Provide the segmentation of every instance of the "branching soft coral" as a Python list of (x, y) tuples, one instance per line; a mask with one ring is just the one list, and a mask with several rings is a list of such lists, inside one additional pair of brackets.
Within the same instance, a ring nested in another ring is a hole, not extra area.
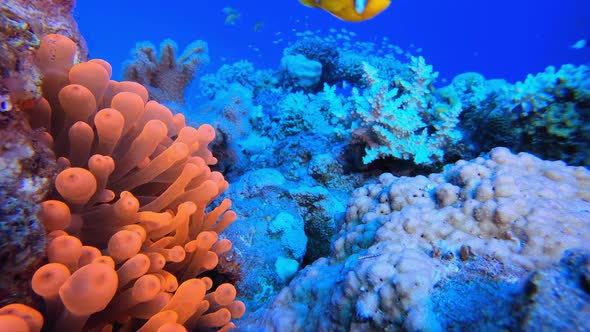
[(165, 103), (171, 102), (180, 105), (184, 105), (184, 96), (186, 88), (194, 78), (194, 74), (198, 67), (209, 62), (208, 45), (203, 41), (196, 41), (187, 46), (182, 54), (177, 58), (177, 46), (174, 41), (167, 39), (160, 44), (159, 58), (156, 49), (154, 45), (148, 42), (139, 43), (136, 47), (133, 52), (135, 59), (127, 63), (124, 69), (124, 76), (126, 80), (138, 82), (146, 86), (149, 92), (151, 97), (160, 102)]
[(196, 128), (186, 126), (183, 114), (173, 115), (168, 108), (148, 98), (148, 91), (140, 84), (128, 81), (118, 82), (110, 80), (111, 68), (103, 59), (74, 64), (75, 44), (64, 36), (48, 35), (43, 39), (37, 55), (37, 62), (44, 76), (43, 83), (44, 98), (26, 112), (33, 119), (41, 119), (33, 126), (47, 129), (46, 142), (53, 146), (62, 169), (55, 179), (55, 194), (42, 204), (40, 218), (49, 232), (47, 250), (49, 263), (35, 273), (32, 283), (33, 290), (45, 299), (48, 330), (68, 331), (110, 328), (115, 322), (140, 331), (156, 331), (159, 327), (178, 328), (179, 323), (189, 329), (229, 328), (235, 325), (229, 319), (241, 317), (244, 312), (243, 303), (235, 300), (235, 287), (229, 284), (214, 285), (209, 277), (198, 278), (199, 274), (216, 268), (219, 255), (231, 249), (231, 242), (219, 239), (218, 235), (237, 218), (230, 209), (231, 202), (228, 198), (208, 212), (208, 205), (229, 186), (221, 173), (211, 171), (208, 166), (217, 162), (206, 146), (216, 137), (213, 128), (207, 124)]
[[(414, 74), (413, 81), (409, 82), (399, 78), (394, 82), (395, 88), (390, 88), (389, 83), (380, 78), (376, 69), (364, 62), (363, 67), (368, 88), (361, 93), (354, 87), (351, 99), (354, 116), (361, 120), (353, 134), (354, 138), (366, 144), (366, 154), (363, 158), (363, 163), (368, 164), (378, 159), (389, 157), (411, 160), (417, 164), (428, 164), (442, 160), (445, 146), (456, 143), (463, 135), (455, 128), (459, 121), (458, 117), (461, 111), (460, 105), (453, 106), (443, 105), (433, 105), (431, 94), (431, 85), (438, 73), (432, 71), (432, 66), (427, 66), (422, 57), (412, 58), (410, 69)], [(432, 124), (430, 129), (427, 123)]]

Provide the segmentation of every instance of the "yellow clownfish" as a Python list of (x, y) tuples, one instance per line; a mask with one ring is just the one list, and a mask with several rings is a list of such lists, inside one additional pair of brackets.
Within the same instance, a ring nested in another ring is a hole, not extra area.
[(307, 6), (312, 7), (320, 8), (345, 21), (357, 22), (366, 20), (372, 18), (386, 9), (390, 4), (392, 0), (300, 0), (300, 2)]

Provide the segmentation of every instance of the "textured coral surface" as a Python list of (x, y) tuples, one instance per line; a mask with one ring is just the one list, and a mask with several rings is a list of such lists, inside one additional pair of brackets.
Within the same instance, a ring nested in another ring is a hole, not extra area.
[[(480, 317), (480, 327), (484, 328), (486, 310), (494, 311), (494, 302), (499, 309), (517, 302), (516, 294), (529, 294), (521, 287), (532, 271), (545, 269), (558, 262), (566, 250), (573, 248), (589, 250), (590, 236), (588, 225), (590, 218), (590, 171), (582, 167), (570, 167), (559, 161), (545, 161), (526, 153), (512, 154), (507, 148), (495, 148), (488, 156), (449, 165), (442, 173), (413, 177), (397, 177), (387, 173), (381, 175), (378, 183), (366, 185), (356, 190), (346, 212), (346, 220), (333, 243), (333, 252), (329, 257), (320, 259), (301, 271), (291, 284), (280, 293), (268, 307), (248, 323), (253, 329), (303, 331), (334, 331), (338, 330), (377, 331), (401, 329), (414, 330), (444, 330), (447, 323), (453, 319), (452, 310), (440, 309), (441, 301), (458, 301), (453, 308), (469, 307), (468, 303), (486, 298), (487, 303), (471, 315), (461, 314), (463, 318)], [(535, 327), (540, 322), (531, 313), (522, 324)], [(507, 312), (505, 317), (512, 317), (518, 323), (520, 313)], [(546, 309), (525, 308), (522, 312)], [(503, 323), (497, 322), (489, 326), (496, 328)], [(586, 303), (583, 297), (576, 300)]]
[(50, 180), (55, 172), (55, 165), (52, 151), (39, 141), (28, 125), (22, 112), (11, 111), (0, 113), (0, 186), (0, 245), (0, 265), (2, 269), (0, 276), (0, 306), (16, 301), (32, 300), (30, 289), (28, 285), (30, 277), (41, 262), (41, 257), (44, 252), (45, 246), (44, 230), (36, 215), (39, 208), (37, 202), (42, 199), (50, 186)]

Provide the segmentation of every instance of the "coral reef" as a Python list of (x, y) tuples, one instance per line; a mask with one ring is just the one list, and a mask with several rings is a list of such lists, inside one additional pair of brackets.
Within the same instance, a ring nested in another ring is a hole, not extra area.
[(276, 169), (260, 169), (255, 171), (247, 172), (231, 185), (226, 195), (233, 198), (233, 207), (240, 216), (241, 222), (230, 225), (225, 234), (235, 245), (234, 256), (241, 265), (241, 271), (245, 272), (237, 282), (236, 286), (248, 307), (257, 307), (266, 301), (281, 288), (285, 286), (292, 277), (292, 268), (295, 262), (298, 269), (303, 260), (306, 249), (307, 239), (304, 229), (304, 221), (297, 212), (297, 206), (295, 202), (283, 198), (289, 195), (285, 178)]
[(315, 92), (325, 84), (334, 85), (345, 82), (359, 88), (364, 88), (368, 85), (363, 72), (363, 63), (369, 63), (380, 72), (384, 73), (386, 78), (401, 77), (407, 80), (411, 78), (411, 74), (405, 72), (401, 59), (410, 57), (411, 55), (389, 41), (387, 37), (383, 38), (381, 42), (366, 42), (358, 40), (355, 32), (344, 29), (338, 30), (330, 29), (329, 33), (318, 33), (314, 31), (306, 31), (297, 33), (297, 39), (288, 45), (283, 51), (284, 56), (301, 54), (308, 59), (320, 62), (322, 66), (322, 74), (320, 82)]
[(320, 62), (308, 59), (300, 53), (295, 55), (286, 55), (281, 60), (281, 66), (282, 80), (287, 86), (307, 90), (311, 90), (316, 87), (320, 81), (322, 66)]
[(290, 195), (298, 205), (298, 210), (305, 222), (305, 233), (308, 237), (307, 249), (305, 252), (305, 263), (308, 264), (321, 257), (327, 256), (330, 251), (330, 242), (337, 229), (334, 218), (333, 211), (339, 211), (344, 209), (343, 204), (330, 193), (329, 190), (321, 186), (308, 187), (306, 186), (300, 186), (289, 191)]
[(199, 94), (210, 100), (215, 99), (216, 94), (228, 89), (230, 85), (237, 84), (247, 89), (252, 91), (252, 95), (255, 97), (259, 91), (270, 89), (278, 84), (278, 80), (272, 70), (259, 70), (255, 69), (252, 63), (246, 60), (242, 60), (231, 64), (223, 64), (216, 72), (203, 75), (199, 80)]
[[(0, 6), (7, 45), (1, 49), (0, 111), (0, 135), (4, 143), (0, 160), (3, 164), (0, 259), (13, 266), (0, 280), (0, 328), (27, 331), (45, 330), (230, 330), (249, 306), (249, 318), (239, 323), (244, 330), (309, 331), (457, 330), (538, 329), (547, 310), (554, 312), (546, 324), (564, 330), (586, 325), (581, 317), (588, 307), (588, 250), (589, 170), (497, 148), (471, 161), (465, 161), (497, 146), (535, 152), (544, 158), (562, 159), (579, 165), (588, 163), (588, 66), (552, 68), (514, 84), (472, 73), (459, 74), (447, 87), (436, 88), (437, 73), (421, 56), (408, 54), (384, 39), (381, 43), (358, 43), (353, 32), (332, 29), (328, 36), (306, 31), (285, 49), (279, 68), (259, 70), (246, 60), (222, 66), (217, 72), (202, 77), (200, 95), (185, 100), (186, 89), (201, 64), (208, 63), (208, 45), (200, 41), (189, 45), (179, 57), (176, 44), (166, 39), (158, 48), (150, 43), (139, 43), (125, 69), (125, 78), (143, 83), (111, 81), (111, 65), (97, 58), (86, 62), (81, 43), (50, 33), (37, 51), (40, 14), (50, 30), (62, 23), (46, 22), (70, 14), (72, 1), (32, 2), (29, 9), (6, 10), (18, 2)], [(355, 187), (378, 174), (380, 179), (356, 189), (347, 208), (344, 203)], [(33, 17), (29, 25), (22, 24), (25, 11)], [(188, 116), (170, 111), (187, 107)], [(37, 310), (13, 302), (27, 303)]]
[(587, 124), (590, 114), (590, 67), (583, 65), (577, 67), (572, 65), (564, 65), (558, 69), (552, 66), (547, 67), (545, 71), (535, 75), (529, 74), (524, 81), (510, 84), (502, 80), (487, 80), (481, 75), (474, 73), (467, 73), (456, 76), (449, 86), (439, 89), (440, 98), (453, 104), (460, 103), (464, 109), (460, 126), (464, 131), (468, 144), (472, 144), (471, 151), (464, 156), (475, 155), (481, 151), (500, 145), (508, 146), (517, 151), (526, 151), (534, 153), (544, 158), (563, 160), (569, 163), (590, 166), (589, 150), (590, 134)]
[[(229, 90), (236, 80), (243, 90), (249, 90), (250, 94), (242, 92), (240, 96), (252, 96), (247, 98), (251, 116), (250, 127), (260, 134), (258, 140), (265, 138), (281, 143), (299, 134), (323, 136), (337, 146), (348, 146), (353, 152), (347, 156), (357, 168), (366, 169), (367, 165), (379, 160), (393, 159), (426, 166), (437, 165), (446, 161), (448, 151), (454, 152), (463, 135), (457, 126), (462, 109), (460, 102), (451, 104), (437, 97), (433, 85), (438, 75), (422, 58), (407, 55), (409, 63), (403, 63), (391, 56), (381, 58), (370, 53), (377, 46), (366, 43), (345, 43), (343, 47), (336, 38), (301, 38), (285, 49), (280, 68), (272, 76), (266, 71), (257, 71), (241, 62), (231, 66), (225, 65), (214, 75), (209, 75), (201, 80), (203, 95), (208, 98)], [(252, 150), (243, 156), (238, 150), (234, 155), (244, 157), (262, 154)], [(273, 166), (271, 161), (259, 160), (265, 167)], [(248, 138), (238, 139), (232, 137), (233, 141), (247, 141)], [(382, 48), (390, 50), (391, 45), (381, 45)], [(365, 154), (357, 154), (356, 150), (364, 150)], [(235, 137), (239, 129), (231, 131)], [(252, 82), (257, 76), (259, 84)]]
[(39, 268), (32, 277), (32, 288), (45, 302), (46, 329), (58, 331), (107, 328), (117, 324), (142, 331), (155, 330), (166, 323), (186, 329), (230, 328), (235, 325), (229, 320), (242, 316), (245, 308), (242, 302), (235, 300), (235, 287), (228, 283), (214, 283), (210, 277), (198, 277), (204, 272), (214, 270), (221, 255), (231, 249), (231, 241), (219, 238), (219, 234), (237, 218), (229, 208), (232, 202), (227, 198), (214, 207), (208, 207), (217, 196), (228, 188), (228, 183), (219, 172), (212, 172), (208, 166), (217, 162), (206, 146), (216, 137), (213, 127), (202, 124), (198, 129), (186, 126), (182, 114), (173, 115), (168, 108), (148, 98), (147, 89), (136, 82), (110, 80), (111, 68), (107, 62), (98, 59), (75, 63), (76, 45), (63, 35), (49, 34), (44, 37), (36, 55), (36, 63), (43, 75), (43, 99), (25, 112), (30, 116), (39, 119), (34, 126), (40, 131), (47, 129), (42, 139), (55, 150), (61, 170), (55, 179), (55, 189), (41, 205), (40, 218), (48, 234), (47, 253), (49, 263)]
[[(590, 235), (587, 225), (590, 208), (590, 171), (582, 167), (566, 166), (563, 162), (545, 161), (526, 153), (512, 154), (507, 148), (495, 148), (486, 156), (449, 165), (442, 173), (413, 177), (397, 177), (387, 173), (380, 176), (379, 182), (366, 185), (356, 190), (347, 208), (345, 221), (334, 241), (331, 256), (320, 259), (302, 270), (287, 288), (283, 289), (267, 308), (251, 315), (246, 325), (252, 330), (281, 331), (288, 327), (289, 331), (323, 331), (346, 330), (381, 331), (389, 329), (428, 330), (446, 330), (458, 319), (437, 301), (459, 301), (450, 308), (468, 307), (470, 303), (487, 303), (485, 308), (465, 317), (479, 328), (497, 328), (508, 323), (497, 320), (503, 315), (493, 308), (519, 303), (525, 281), (532, 271), (552, 268), (569, 248), (583, 248), (588, 252)], [(531, 327), (542, 323), (534, 308), (528, 307), (525, 300), (523, 307), (509, 317), (519, 324)], [(578, 318), (572, 318), (566, 329), (574, 328)], [(587, 306), (589, 297), (585, 294), (579, 301)], [(485, 294), (496, 294), (489, 298)]]
[[(249, 124), (235, 122), (234, 130), (223, 129), (234, 142), (245, 142), (254, 138), (264, 142), (264, 148), (275, 149), (279, 155), (298, 135), (330, 140), (334, 149), (339, 149), (342, 168), (358, 171), (377, 169), (387, 171), (411, 168), (421, 173), (437, 171), (446, 163), (474, 157), (497, 146), (506, 146), (517, 152), (528, 151), (549, 159), (560, 159), (575, 165), (585, 164), (590, 150), (587, 127), (588, 109), (588, 67), (567, 65), (557, 69), (549, 66), (545, 72), (529, 76), (522, 82), (510, 84), (502, 80), (487, 80), (478, 73), (465, 73), (457, 76), (448, 87), (436, 87), (438, 73), (421, 57), (405, 53), (385, 40), (381, 44), (353, 41), (354, 35), (337, 32), (324, 36), (311, 32), (302, 32), (298, 39), (284, 49), (283, 59), (306, 59), (321, 64), (321, 76), (316, 84), (317, 73), (313, 74), (313, 87), (303, 88), (283, 66), (273, 70), (257, 70), (244, 61), (222, 66), (216, 74), (208, 75), (201, 80), (201, 92), (207, 98), (229, 91), (242, 102), (242, 107), (230, 107), (250, 115)], [(247, 150), (234, 143), (225, 144), (242, 169), (250, 166), (241, 159), (255, 160), (264, 167), (275, 167), (274, 161), (253, 149)], [(243, 126), (250, 137), (235, 137)], [(228, 108), (207, 106), (211, 112)], [(236, 83), (240, 85), (239, 90), (231, 85)]]
[(590, 322), (585, 318), (590, 311), (590, 297), (588, 288), (590, 279), (590, 252), (582, 249), (567, 250), (559, 263), (532, 275), (524, 287), (527, 291), (518, 296), (517, 306), (518, 310), (517, 314), (522, 314), (522, 329), (528, 331), (537, 331), (541, 329), (556, 330), (566, 330), (574, 328), (581, 330), (590, 330)]
[[(437, 72), (423, 58), (405, 53), (388, 42), (364, 43), (353, 40), (353, 35), (339, 30), (326, 37), (314, 32), (300, 33), (296, 41), (285, 49), (284, 56), (301, 56), (322, 63), (322, 75), (316, 86), (305, 90), (284, 73), (285, 68), (259, 69), (246, 61), (223, 65), (216, 73), (201, 77), (201, 97), (207, 101), (189, 112), (199, 119), (205, 114), (219, 131), (214, 154), (227, 156), (230, 163), (221, 167), (234, 188), (224, 194), (234, 199), (234, 209), (243, 218), (228, 229), (227, 235), (238, 248), (234, 257), (241, 261), (241, 278), (236, 285), (251, 310), (262, 307), (291, 280), (297, 262), (302, 274), (308, 273), (304, 266), (323, 256), (330, 257), (330, 249), (334, 247), (333, 237), (345, 221), (338, 216), (344, 213), (349, 194), (365, 180), (387, 171), (399, 176), (413, 176), (440, 171), (446, 163), (472, 158), (499, 145), (521, 150), (519, 123), (513, 113), (514, 103), (504, 111), (504, 105), (516, 95), (512, 85), (500, 80), (487, 80), (477, 73), (467, 73), (457, 77), (450, 86), (437, 88)], [(500, 265), (507, 272), (490, 279), (481, 279), (481, 284), (498, 292), (498, 308), (507, 304), (502, 300), (521, 288), (508, 282), (512, 273), (519, 281), (531, 272), (522, 267), (502, 265), (482, 256), (470, 256), (470, 247), (466, 246), (453, 257), (471, 257), (465, 264), (464, 280), (474, 280), (488, 268)], [(582, 111), (583, 69), (565, 70), (558, 87), (546, 90), (546, 94), (559, 101), (564, 96)], [(339, 267), (319, 269), (327, 288), (335, 288), (329, 279), (341, 279)], [(311, 303), (321, 312), (325, 302), (309, 300), (325, 296), (320, 283), (300, 305)], [(305, 232), (306, 252), (295, 256), (291, 239), (301, 236), (301, 224)], [(568, 153), (568, 145), (564, 144), (542, 154)], [(363, 160), (369, 148), (374, 159), (367, 165)], [(470, 117), (478, 127), (466, 126)], [(369, 229), (366, 236), (369, 242), (373, 233)], [(277, 316), (290, 314), (277, 309)], [(367, 254), (362, 260), (376, 260)], [(275, 225), (290, 222), (291, 227)], [(571, 140), (577, 143), (579, 136), (574, 135)], [(467, 265), (476, 260), (469, 272)], [(482, 299), (476, 293), (474, 301)], [(378, 155), (379, 147), (385, 151)], [(252, 261), (247, 257), (260, 257)], [(488, 309), (493, 312), (493, 302)], [(478, 144), (489, 139), (490, 143)]]

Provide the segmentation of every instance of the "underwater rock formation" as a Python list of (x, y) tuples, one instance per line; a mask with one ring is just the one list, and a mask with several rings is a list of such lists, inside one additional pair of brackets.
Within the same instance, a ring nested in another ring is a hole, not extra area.
[(53, 153), (29, 127), (23, 113), (16, 111), (0, 112), (0, 182), (0, 265), (2, 269), (0, 276), (0, 307), (13, 302), (19, 302), (36, 303), (28, 285), (33, 272), (42, 262), (42, 257), (45, 251), (45, 231), (36, 216), (39, 208), (38, 202), (42, 200), (51, 185), (50, 179), (54, 176), (56, 170)]

